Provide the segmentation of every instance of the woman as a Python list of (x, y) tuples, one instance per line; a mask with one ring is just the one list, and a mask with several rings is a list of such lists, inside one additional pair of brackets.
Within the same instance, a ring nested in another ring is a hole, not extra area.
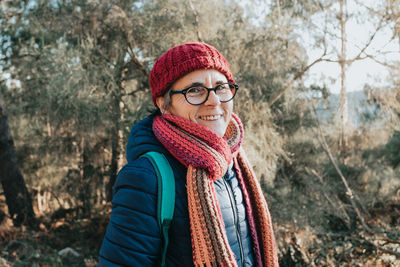
[(114, 187), (113, 208), (110, 221), (100, 253), (100, 266), (122, 265), (127, 266), (160, 266), (161, 236), (157, 220), (157, 179), (155, 171), (148, 159), (140, 156), (149, 151), (155, 151), (164, 154), (173, 170), (175, 179), (175, 210), (169, 233), (169, 242), (166, 259), (167, 266), (278, 266), (278, 262), (270, 215), (264, 198), (251, 167), (247, 160), (241, 147), (243, 136), (243, 127), (238, 117), (233, 112), (233, 99), (238, 88), (227, 62), (217, 49), (204, 43), (186, 43), (172, 48), (159, 57), (154, 65), (149, 78), (153, 102), (159, 110), (135, 125), (131, 132), (127, 147), (127, 157), (128, 163), (120, 172)]

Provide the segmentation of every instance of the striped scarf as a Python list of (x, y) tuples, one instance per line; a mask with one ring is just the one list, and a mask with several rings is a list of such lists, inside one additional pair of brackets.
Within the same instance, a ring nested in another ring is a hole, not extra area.
[(175, 158), (187, 167), (187, 191), (193, 258), (195, 267), (237, 266), (234, 254), (229, 245), (213, 182), (224, 176), (231, 161), (233, 160), (246, 207), (246, 213), (252, 239), (252, 244), (255, 249), (254, 255), (257, 266), (278, 267), (278, 260), (271, 220), (268, 208), (261, 189), (241, 146), (243, 138), (243, 127), (238, 117), (234, 113), (223, 138), (209, 129), (196, 123), (183, 118), (172, 115), (162, 115), (154, 118), (153, 130), (157, 138)]

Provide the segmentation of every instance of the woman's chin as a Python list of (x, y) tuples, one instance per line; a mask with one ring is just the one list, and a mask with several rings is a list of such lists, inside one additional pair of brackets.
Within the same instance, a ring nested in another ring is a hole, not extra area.
[(209, 122), (205, 123), (198, 123), (201, 125), (209, 129), (215, 133), (219, 136), (221, 137), (224, 136), (226, 130), (226, 126), (225, 124), (221, 125), (220, 123), (210, 122), (212, 123)]

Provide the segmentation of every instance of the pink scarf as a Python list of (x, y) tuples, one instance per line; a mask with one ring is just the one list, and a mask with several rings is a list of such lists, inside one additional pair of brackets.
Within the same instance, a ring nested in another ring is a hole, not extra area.
[(258, 266), (274, 267), (278, 265), (277, 251), (268, 207), (258, 182), (241, 146), (243, 138), (243, 127), (241, 121), (234, 113), (223, 138), (209, 129), (196, 123), (183, 118), (172, 115), (163, 115), (155, 117), (153, 124), (153, 130), (157, 138), (175, 158), (187, 167), (187, 192), (192, 244), (193, 261), (195, 266), (237, 266), (234, 254), (229, 245), (213, 182), (224, 176), (231, 161), (233, 159), (246, 206), (247, 217), (250, 228), (253, 246), (255, 250), (255, 260)]

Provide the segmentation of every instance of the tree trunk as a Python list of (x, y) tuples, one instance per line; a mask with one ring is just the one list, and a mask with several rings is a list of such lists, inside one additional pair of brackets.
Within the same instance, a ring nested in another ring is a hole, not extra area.
[(346, 125), (348, 121), (348, 114), (346, 84), (346, 69), (347, 65), (346, 58), (346, 19), (347, 13), (345, 10), (346, 0), (340, 0), (340, 15), (341, 37), (341, 53), (340, 57), (341, 77), (341, 89), (340, 93), (339, 116), (339, 148), (341, 152), (344, 152), (347, 146)]
[(81, 178), (80, 185), (80, 192), (79, 197), (82, 204), (83, 213), (87, 216), (91, 216), (91, 209), (92, 193), (91, 189), (93, 172), (93, 167), (90, 163), (90, 159), (88, 146), (88, 142), (84, 135), (81, 139), (80, 150), (80, 180)]
[(22, 224), (27, 225), (32, 227), (36, 226), (36, 220), (32, 205), (32, 200), (27, 188), (24, 180), (17, 163), (17, 158), (13, 140), (10, 131), (6, 114), (0, 99), (0, 179), (4, 192), (9, 213), (15, 226), (19, 226)]
[[(117, 87), (113, 93), (113, 110), (114, 126), (111, 133), (111, 144), (112, 148), (110, 170), (110, 179), (106, 189), (107, 191), (107, 201), (112, 201), (112, 189), (119, 171), (122, 167), (124, 160), (124, 153), (123, 132), (121, 124), (124, 120), (124, 104), (122, 100), (122, 91), (124, 90), (122, 80), (124, 79), (125, 73), (124, 68), (121, 68), (117, 73), (115, 79), (117, 82)], [(119, 61), (119, 66), (123, 66), (123, 58), (121, 57)]]
[(122, 131), (120, 127), (121, 118), (123, 115), (121, 111), (121, 103), (120, 99), (116, 97), (114, 104), (114, 113), (115, 117), (113, 133), (112, 131), (111, 136), (111, 143), (112, 149), (110, 169), (110, 173), (111, 173), (109, 182), (107, 186), (107, 201), (112, 201), (112, 189), (114, 184), (116, 180), (117, 175), (122, 166), (123, 158), (122, 152), (123, 150), (121, 145), (122, 143)]

